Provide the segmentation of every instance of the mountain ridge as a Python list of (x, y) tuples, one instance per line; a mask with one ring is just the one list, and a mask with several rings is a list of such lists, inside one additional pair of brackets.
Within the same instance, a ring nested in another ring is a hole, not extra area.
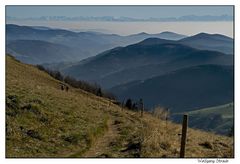
[[(11, 51), (18, 52), (16, 55), (14, 55), (17, 59), (23, 62), (30, 64), (40, 64), (43, 62), (47, 63), (68, 61), (75, 61), (78, 55), (78, 52), (76, 52), (69, 47), (64, 45), (52, 43), (50, 42), (39, 40), (16, 40), (7, 44), (7, 53), (11, 53)], [(35, 51), (33, 55), (32, 52)]]
[[(70, 47), (74, 51), (78, 52), (78, 56), (74, 58), (77, 61), (90, 57), (107, 50), (117, 47), (122, 46), (126, 46), (130, 44), (136, 43), (149, 37), (161, 37), (161, 34), (146, 34), (146, 36), (141, 36), (137, 34), (136, 35), (122, 36), (114, 34), (97, 33), (91, 32), (75, 32), (63, 29), (59, 29), (45, 28), (38, 28), (30, 26), (20, 26), (12, 24), (6, 24), (6, 40), (8, 44), (13, 41), (20, 40), (37, 40), (49, 42), (55, 44), (59, 44)], [(174, 34), (174, 38), (178, 37), (183, 38), (183, 35)], [(36, 53), (33, 49), (32, 54)], [(169, 35), (168, 40), (172, 37)], [(41, 61), (41, 58), (37, 59)], [(41, 62), (45, 64), (45, 61)], [(167, 38), (166, 34), (164, 37)], [(18, 46), (21, 47), (21, 45)], [(71, 56), (71, 54), (68, 55)], [(25, 54), (20, 54), (23, 55)]]
[[(72, 54), (68, 55), (74, 57), (76, 61), (79, 61), (111, 49), (117, 47), (121, 47), (130, 45), (138, 43), (148, 38), (160, 38), (165, 39), (165, 42), (174, 43), (175, 41), (179, 44), (182, 44), (196, 48), (204, 50), (215, 50), (226, 53), (233, 54), (232, 47), (233, 42), (230, 38), (226, 39), (226, 36), (217, 37), (214, 35), (207, 34), (208, 38), (215, 37), (215, 40), (207, 39), (203, 41), (196, 40), (193, 36), (189, 37), (179, 34), (174, 33), (169, 31), (156, 34), (152, 34), (142, 33), (125, 36), (122, 36), (114, 34), (110, 34), (87, 32), (75, 32), (63, 29), (48, 29), (43, 27), (39, 28), (28, 26), (20, 26), (12, 24), (6, 24), (6, 40), (7, 44), (15, 40), (37, 40), (49, 42), (55, 44), (60, 44), (72, 48), (72, 51), (78, 52), (78, 55)], [(36, 51), (32, 50), (32, 57)], [(26, 55), (18, 52), (15, 53), (22, 55)], [(19, 50), (23, 45), (19, 45)], [(41, 57), (37, 60), (41, 61)], [(47, 63), (44, 61), (40, 63)], [(65, 60), (68, 61), (67, 57)], [(53, 55), (57, 55), (56, 53)]]
[[(131, 80), (129, 79), (136, 80), (159, 75), (163, 73), (178, 69), (183, 67), (201, 64), (212, 64), (233, 65), (233, 55), (226, 55), (220, 52), (214, 51), (204, 50), (200, 50), (190, 47), (186, 45), (180, 44), (178, 42), (155, 38), (148, 38), (141, 42), (124, 47), (120, 47), (106, 51), (94, 57), (84, 60), (84, 62), (70, 66), (61, 71), (65, 73), (80, 79), (82, 78), (86, 80), (94, 81), (95, 80), (99, 82), (103, 86), (108, 88), (113, 86), (116, 81), (117, 85), (120, 81)], [(127, 75), (126, 69), (130, 71), (132, 76), (137, 76), (134, 79)], [(108, 78), (111, 76), (116, 76), (115, 80)], [(118, 73), (126, 71), (124, 76)], [(140, 73), (141, 74), (145, 75), (142, 77), (136, 75)], [(124, 79), (116, 79), (119, 75), (119, 77), (124, 77)], [(134, 74), (133, 70), (135, 70), (139, 73)], [(140, 70), (144, 71), (141, 73), (140, 72)], [(143, 67), (148, 69), (142, 69)]]
[(151, 109), (158, 105), (169, 107), (173, 113), (184, 111), (196, 110), (197, 109), (221, 104), (222, 103), (228, 103), (233, 101), (233, 66), (209, 65), (200, 65), (196, 66), (185, 68), (174, 71), (167, 74), (151, 78), (144, 81), (139, 80), (128, 84), (124, 84), (110, 89), (110, 91), (117, 95), (121, 100), (125, 98), (139, 99), (142, 98), (146, 101), (146, 108)]
[(190, 37), (179, 40), (180, 43), (189, 45), (190, 46), (194, 48), (209, 50), (219, 51), (226, 54), (231, 54), (232, 56), (234, 52), (233, 51), (234, 40), (232, 38), (218, 34), (211, 34), (203, 33), (199, 33), (199, 34), (191, 36)]

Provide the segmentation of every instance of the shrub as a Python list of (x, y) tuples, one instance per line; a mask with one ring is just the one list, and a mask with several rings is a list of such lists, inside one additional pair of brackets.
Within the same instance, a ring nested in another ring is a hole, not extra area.
[(208, 141), (206, 141), (204, 142), (199, 144), (199, 145), (204, 147), (208, 149), (213, 149), (213, 145)]
[(102, 97), (103, 95), (100, 87), (99, 89), (98, 87), (96, 95)]
[(33, 138), (40, 140), (42, 139), (40, 135), (37, 131), (33, 130), (28, 130), (26, 133), (27, 135)]
[(165, 141), (166, 142), (161, 142), (160, 145), (161, 148), (165, 150), (169, 150), (171, 148), (171, 144), (169, 142)]
[(41, 65), (36, 65), (36, 66), (39, 70), (47, 72), (46, 71), (46, 69)]
[(160, 119), (164, 120), (168, 118), (170, 114), (168, 109), (160, 106), (158, 106), (153, 110), (152, 115)]
[(64, 141), (65, 140), (67, 142), (69, 142), (71, 144), (77, 144), (78, 142), (78, 137), (75, 135), (71, 135), (67, 136), (64, 136), (62, 137)]
[(10, 108), (15, 109), (19, 108), (19, 100), (17, 96), (15, 95), (8, 95), (6, 101), (7, 108)]
[(230, 137), (234, 136), (234, 126), (232, 126), (229, 131), (228, 136)]
[(40, 115), (42, 113), (39, 111), (39, 107), (36, 105), (29, 103), (31, 104), (27, 104), (21, 107), (22, 110), (27, 110), (25, 111), (31, 112), (37, 115)]
[(127, 99), (125, 106), (126, 108), (131, 109), (132, 109), (132, 100), (131, 99)]
[(95, 94), (97, 96), (108, 98), (114, 100), (116, 100), (116, 98), (112, 93), (105, 91), (103, 91), (100, 86), (101, 85), (96, 84), (92, 84), (88, 82), (81, 80), (77, 80), (74, 78), (69, 76), (65, 76), (65, 78), (59, 71), (55, 71), (48, 69), (45, 68), (41, 65), (36, 65), (36, 66), (38, 69), (47, 73), (54, 78), (58, 80), (66, 83), (75, 88), (78, 88), (91, 93)]
[(15, 95), (8, 95), (6, 99), (6, 113), (8, 116), (12, 116), (12, 117), (17, 115), (19, 111), (20, 106), (20, 102), (17, 96)]

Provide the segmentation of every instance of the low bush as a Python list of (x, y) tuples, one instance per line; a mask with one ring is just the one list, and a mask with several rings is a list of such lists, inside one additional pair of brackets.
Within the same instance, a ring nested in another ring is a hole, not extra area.
[(59, 71), (55, 71), (48, 69), (45, 68), (41, 65), (36, 65), (36, 66), (38, 69), (47, 73), (54, 78), (58, 80), (66, 83), (75, 88), (78, 88), (88, 92), (92, 93), (97, 96), (102, 97), (104, 97), (112, 100), (116, 100), (116, 96), (109, 92), (102, 90), (100, 85), (96, 84), (97, 83), (92, 84), (88, 82), (82, 80), (78, 80), (72, 77), (68, 76), (63, 76)]

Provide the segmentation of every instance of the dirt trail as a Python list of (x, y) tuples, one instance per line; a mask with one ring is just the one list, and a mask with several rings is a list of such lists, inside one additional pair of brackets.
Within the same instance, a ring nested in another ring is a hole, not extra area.
[(139, 157), (140, 155), (141, 148), (139, 139), (139, 135), (138, 133), (140, 129), (139, 126), (141, 124), (140, 119), (136, 116), (126, 111), (125, 112), (110, 110), (108, 111), (109, 115), (109, 119), (107, 123), (108, 128), (102, 136), (97, 137), (93, 143), (92, 144), (88, 151), (87, 151), (81, 156), (84, 157)]
[(96, 139), (96, 140), (91, 147), (83, 156), (86, 157), (108, 157), (108, 152), (110, 152), (110, 143), (114, 141), (118, 136), (118, 131), (116, 126), (114, 126), (114, 119), (112, 118), (110, 118), (108, 122), (108, 129), (103, 136), (100, 137)]

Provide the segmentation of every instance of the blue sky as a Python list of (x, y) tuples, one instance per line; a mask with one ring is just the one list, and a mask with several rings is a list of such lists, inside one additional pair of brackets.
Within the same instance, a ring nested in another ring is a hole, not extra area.
[(197, 16), (206, 15), (212, 15), (216, 16), (221, 15), (233, 15), (233, 6), (6, 6), (6, 12), (7, 16), (17, 17), (20, 18), (30, 17), (51, 16), (65, 16), (69, 17), (86, 16), (109, 16), (120, 17), (122, 16), (136, 18), (145, 18), (156, 17), (160, 18), (171, 17), (178, 17), (186, 15), (199, 15)]

